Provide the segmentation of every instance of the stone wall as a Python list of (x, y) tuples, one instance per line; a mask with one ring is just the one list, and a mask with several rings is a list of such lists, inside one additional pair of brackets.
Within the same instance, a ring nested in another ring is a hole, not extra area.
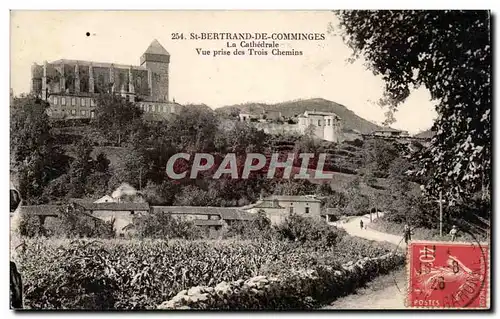
[(257, 122), (259, 123), (255, 123), (255, 127), (263, 131), (268, 134), (301, 134), (300, 132), (299, 125), (297, 124), (289, 124), (269, 123), (265, 123)]
[(321, 305), (332, 301), (339, 297), (352, 293), (356, 289), (375, 277), (388, 272), (404, 264), (405, 257), (402, 253), (390, 254), (375, 258), (366, 257), (360, 260), (342, 265), (341, 269), (335, 269), (331, 267), (319, 267), (315, 269), (299, 270), (284, 270), (283, 274), (277, 277), (258, 276), (245, 280), (241, 279), (233, 282), (222, 282), (214, 287), (207, 287), (197, 286), (180, 292), (170, 300), (166, 301), (156, 308), (161, 309), (186, 309), (249, 310), (295, 310), (315, 308)]

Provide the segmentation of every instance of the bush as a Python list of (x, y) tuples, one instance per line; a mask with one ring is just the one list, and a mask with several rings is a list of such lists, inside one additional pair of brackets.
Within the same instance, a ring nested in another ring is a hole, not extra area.
[(330, 226), (321, 220), (313, 218), (304, 217), (297, 214), (289, 214), (282, 223), (276, 226), (277, 232), (285, 239), (313, 246), (322, 247), (333, 247), (337, 243), (339, 239), (346, 235), (345, 231), (332, 226)]
[(30, 238), (42, 235), (44, 234), (44, 230), (42, 228), (38, 217), (34, 215), (25, 214), (21, 213), (18, 226), (19, 228), (19, 234), (24, 237), (28, 237)]
[(80, 208), (75, 205), (69, 205), (67, 209), (63, 208), (59, 209), (59, 228), (54, 230), (54, 234), (59, 237), (74, 238), (111, 238), (115, 236), (114, 225), (114, 221), (109, 222), (105, 221), (86, 213)]
[(148, 238), (167, 239), (171, 238), (194, 239), (202, 238), (202, 231), (191, 222), (172, 217), (169, 213), (163, 212), (154, 213), (135, 217), (133, 223), (136, 231), (136, 235), (140, 238)]
[(236, 237), (242, 239), (275, 239), (277, 235), (276, 231), (272, 228), (271, 222), (264, 211), (258, 211), (255, 219), (251, 221), (247, 221), (233, 224), (226, 229), (223, 236), (226, 238)]

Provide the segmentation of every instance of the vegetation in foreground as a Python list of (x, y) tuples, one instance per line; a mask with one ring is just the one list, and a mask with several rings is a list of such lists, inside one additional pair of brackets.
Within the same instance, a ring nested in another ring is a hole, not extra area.
[[(338, 268), (345, 262), (358, 260), (364, 257), (376, 257), (393, 251), (393, 246), (351, 237), (331, 226), (328, 245), (310, 229), (311, 225), (292, 222), (280, 229), (286, 236), (269, 239), (261, 238), (250, 240), (181, 240), (144, 239), (140, 240), (93, 239), (51, 239), (39, 238), (25, 239), (18, 252), (20, 270), (24, 277), (25, 307), (32, 309), (151, 309), (168, 300), (180, 291), (197, 285), (212, 286), (223, 281), (233, 281), (259, 275), (280, 275), (292, 269), (315, 269), (322, 266)], [(296, 225), (292, 227), (291, 223), (303, 225), (312, 236), (305, 236), (306, 229)]]

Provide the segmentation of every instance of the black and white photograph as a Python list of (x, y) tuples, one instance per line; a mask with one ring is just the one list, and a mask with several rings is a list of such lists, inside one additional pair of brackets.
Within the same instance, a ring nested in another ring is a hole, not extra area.
[(232, 10), (142, 10), (10, 10), (9, 176), (10, 180), (10, 309), (15, 312), (48, 310), (133, 311), (300, 311), (461, 310), (482, 312), (491, 310), (492, 187), (492, 13), (488, 10)]

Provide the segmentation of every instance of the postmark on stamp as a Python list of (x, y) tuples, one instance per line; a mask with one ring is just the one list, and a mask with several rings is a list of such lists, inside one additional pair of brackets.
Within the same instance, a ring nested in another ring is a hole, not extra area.
[(485, 243), (464, 243), (419, 241), (408, 244), (408, 284), (407, 307), (411, 308), (456, 309), (489, 309), (490, 305), (489, 296), (489, 245)]

